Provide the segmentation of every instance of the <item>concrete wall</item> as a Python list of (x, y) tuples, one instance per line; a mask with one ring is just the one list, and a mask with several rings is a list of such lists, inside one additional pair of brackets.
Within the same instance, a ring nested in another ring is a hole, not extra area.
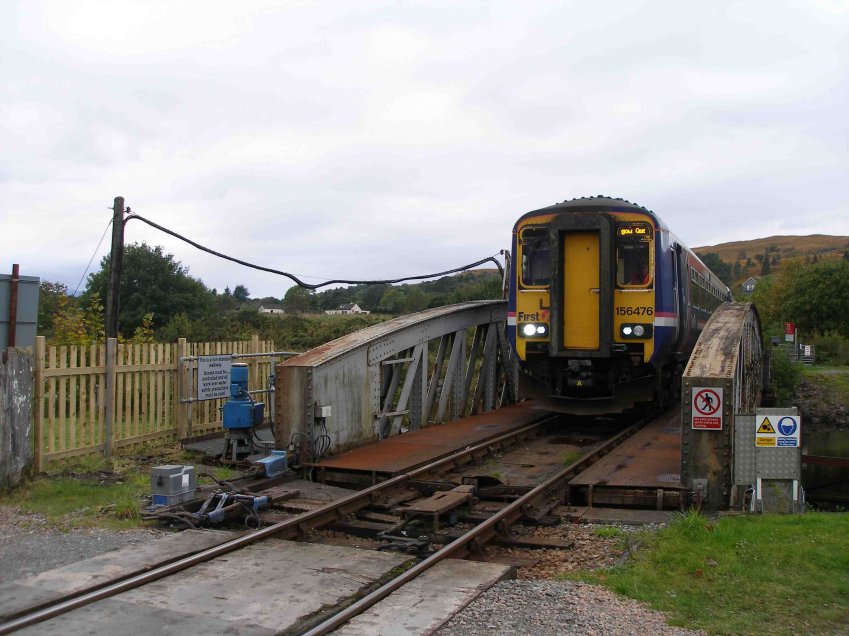
[(0, 491), (6, 491), (20, 484), (24, 478), (32, 473), (34, 459), (33, 452), (33, 420), (32, 416), (33, 402), (33, 355), (18, 349), (2, 349), (0, 353)]

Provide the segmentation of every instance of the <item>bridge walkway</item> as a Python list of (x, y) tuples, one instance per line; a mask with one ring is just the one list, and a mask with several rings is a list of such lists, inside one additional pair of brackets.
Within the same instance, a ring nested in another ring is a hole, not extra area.
[(347, 472), (364, 472), (392, 476), (429, 463), (466, 447), (475, 445), (516, 430), (528, 425), (547, 413), (536, 409), (531, 401), (527, 401), (439, 425), (434, 425), (367, 444), (311, 465), (320, 471)]

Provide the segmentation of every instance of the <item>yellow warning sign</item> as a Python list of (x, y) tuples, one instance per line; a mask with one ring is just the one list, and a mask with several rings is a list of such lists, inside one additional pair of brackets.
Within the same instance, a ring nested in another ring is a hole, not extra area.
[(776, 437), (756, 437), (756, 447), (776, 447)]
[(576, 386), (583, 386), (582, 383), (583, 382), (579, 380), (576, 382)]
[[(764, 418), (763, 422), (761, 424), (757, 430), (757, 434), (774, 434), (776, 433), (775, 429), (772, 424), (768, 418)], [(773, 446), (776, 444), (772, 443), (773, 444), (757, 444), (760, 445), (764, 445)]]

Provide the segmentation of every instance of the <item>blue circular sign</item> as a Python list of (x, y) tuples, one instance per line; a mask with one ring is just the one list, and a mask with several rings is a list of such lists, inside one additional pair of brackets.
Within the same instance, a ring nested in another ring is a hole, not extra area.
[(794, 418), (787, 416), (780, 418), (778, 425), (778, 429), (780, 434), (784, 436), (793, 436), (797, 429), (797, 424)]

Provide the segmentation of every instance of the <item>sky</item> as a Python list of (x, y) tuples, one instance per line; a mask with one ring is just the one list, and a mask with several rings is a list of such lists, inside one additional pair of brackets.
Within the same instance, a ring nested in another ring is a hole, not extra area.
[[(849, 0), (713, 2), (461, 1), (227, 1), (3, 1), (0, 13), (0, 273), (19, 263), (22, 274), (77, 287), (92, 257), (94, 270), (109, 249), (108, 227), (114, 197), (123, 196), (133, 211), (219, 252), (303, 277), (312, 284), (330, 278), (375, 279), (439, 272), (509, 249), (512, 225), (523, 213), (576, 197), (602, 194), (626, 199), (654, 210), (687, 245), (699, 246), (778, 235), (849, 234)], [(160, 245), (212, 289), (247, 285), (252, 297), (282, 296), (292, 281), (222, 261), (134, 220), (125, 227), (125, 241)]]

